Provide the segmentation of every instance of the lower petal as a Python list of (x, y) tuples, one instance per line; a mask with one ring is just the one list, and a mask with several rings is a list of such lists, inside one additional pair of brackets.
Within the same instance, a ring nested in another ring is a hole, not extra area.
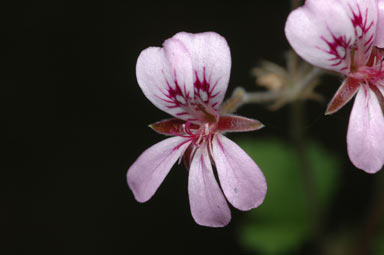
[(380, 170), (384, 163), (384, 116), (376, 96), (370, 89), (360, 88), (355, 100), (353, 108), (351, 113), (350, 118), (347, 136), (347, 144), (349, 157), (354, 165), (358, 168), (363, 170), (368, 173), (374, 173)]
[(221, 185), (225, 195), (229, 202), (235, 207), (240, 210), (249, 210), (258, 207), (264, 200), (267, 189), (265, 178), (262, 172), (253, 160), (236, 144), (229, 139), (222, 135), (219, 134), (214, 137), (212, 144), (212, 153), (216, 166)]
[(190, 142), (186, 142), (187, 140), (181, 137), (173, 137), (164, 140), (152, 146), (142, 153), (140, 156), (132, 165), (128, 170), (127, 177), (127, 182), (137, 201), (142, 202), (148, 201), (154, 194), (169, 172), (172, 167), (184, 152)]
[(209, 156), (206, 149), (198, 149), (195, 154), (192, 161), (189, 174), (189, 180), (188, 187), (191, 212), (194, 219), (200, 225), (212, 227), (222, 227), (228, 224), (231, 218), (231, 213), (227, 203), (214, 176)]

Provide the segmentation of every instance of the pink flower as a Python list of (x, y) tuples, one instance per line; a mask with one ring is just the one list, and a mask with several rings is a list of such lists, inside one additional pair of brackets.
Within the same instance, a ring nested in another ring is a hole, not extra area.
[[(127, 181), (137, 201), (145, 202), (152, 197), (174, 164), (183, 157), (185, 163), (189, 171), (188, 189), (191, 212), (194, 219), (198, 224), (213, 227), (219, 227), (227, 225), (232, 217), (226, 199), (235, 207), (241, 210), (249, 210), (258, 206), (263, 202), (266, 192), (266, 184), (264, 175), (251, 158), (237, 145), (221, 133), (228, 132), (239, 132), (256, 130), (264, 126), (255, 120), (233, 115), (220, 115), (219, 110), (226, 91), (230, 75), (231, 61), (230, 51), (225, 39), (216, 33), (210, 32), (195, 34), (180, 32), (164, 42), (163, 48), (155, 47), (150, 47), (142, 51), (137, 61), (136, 72), (138, 83), (144, 94), (155, 106), (175, 117), (152, 124), (152, 128), (161, 134), (173, 136), (158, 143), (144, 151), (128, 170)], [(216, 167), (221, 186), (218, 185), (212, 167), (212, 163)]]
[(343, 106), (357, 93), (351, 114), (347, 135), (347, 145), (349, 157), (355, 166), (369, 173), (374, 173), (380, 170), (384, 163), (384, 78), (383, 55), (384, 39), (384, 0), (307, 0), (304, 6), (293, 11), (289, 16), (285, 28), (285, 32), (289, 42), (296, 52), (304, 59), (314, 65), (344, 74), (346, 78), (329, 104), (325, 114), (331, 114), (337, 111)]

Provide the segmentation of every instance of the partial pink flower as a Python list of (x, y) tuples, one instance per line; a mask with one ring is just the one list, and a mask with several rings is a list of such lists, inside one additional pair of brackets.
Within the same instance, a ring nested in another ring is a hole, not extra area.
[(380, 170), (384, 164), (384, 67), (383, 61), (384, 51), (380, 48), (384, 47), (384, 0), (307, 0), (305, 5), (291, 12), (287, 20), (285, 30), (288, 41), (296, 52), (304, 59), (314, 65), (344, 74), (346, 78), (329, 104), (325, 114), (331, 114), (337, 111), (356, 95), (356, 97), (350, 117), (347, 135), (347, 145), (349, 157), (355, 166), (369, 173), (374, 173)]
[[(212, 227), (221, 227), (227, 225), (232, 217), (227, 201), (240, 210), (249, 210), (258, 206), (263, 202), (267, 188), (264, 175), (252, 159), (237, 145), (221, 134), (228, 132), (240, 132), (256, 130), (264, 127), (259, 121), (233, 115), (221, 115), (219, 110), (225, 94), (229, 80), (231, 64), (230, 50), (225, 39), (216, 33), (210, 32), (195, 34), (180, 32), (164, 42), (162, 47), (150, 47), (142, 51), (137, 61), (136, 72), (138, 83), (144, 94), (155, 106), (175, 117), (157, 122), (151, 125), (154, 130), (161, 134), (172, 136), (156, 144), (144, 151), (128, 170), (127, 177), (128, 184), (138, 202), (146, 202), (152, 197), (174, 164), (182, 158), (189, 171), (188, 189), (191, 212), (194, 219), (200, 225)], [(219, 185), (214, 174), (212, 164), (218, 172)]]
[(375, 41), (376, 46), (380, 48), (384, 48), (384, 0), (377, 0), (378, 8), (378, 21), (377, 28), (376, 43)]

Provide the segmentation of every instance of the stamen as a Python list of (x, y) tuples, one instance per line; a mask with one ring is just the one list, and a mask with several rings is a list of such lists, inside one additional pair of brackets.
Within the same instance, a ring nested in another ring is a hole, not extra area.
[(199, 146), (200, 143), (203, 137), (203, 135), (201, 132), (198, 139), (196, 142), (193, 143), (197, 146)]
[(180, 147), (186, 143), (191, 141), (192, 140), (188, 139), (182, 142), (173, 149), (174, 150), (176, 150), (180, 148)]
[(210, 129), (208, 124), (207, 123), (204, 127), (205, 129), (205, 133), (203, 134), (208, 135), (210, 133)]
[(184, 135), (177, 132), (172, 129), (168, 132), (171, 133), (173, 135), (182, 137), (186, 138), (190, 138), (192, 136), (188, 135)]
[[(379, 73), (380, 75), (383, 74), (384, 70), (383, 69), (384, 58), (383, 56), (381, 61), (379, 60), (378, 60), (380, 64), (379, 65)], [(384, 77), (383, 78), (384, 80)]]
[(185, 133), (189, 134), (191, 137), (193, 134), (190, 129), (191, 123), (192, 122), (188, 120), (183, 126)]

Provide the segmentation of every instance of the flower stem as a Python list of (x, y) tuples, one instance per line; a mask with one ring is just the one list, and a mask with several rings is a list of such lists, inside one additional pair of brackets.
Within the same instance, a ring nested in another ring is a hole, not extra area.
[(298, 94), (302, 91), (308, 86), (312, 84), (311, 83), (321, 75), (325, 72), (321, 69), (317, 67), (313, 67), (313, 68), (305, 77), (305, 78), (300, 81), (297, 85), (292, 88), (294, 88), (293, 91), (294, 94)]
[(291, 114), (290, 124), (291, 122), (290, 128), (292, 139), (299, 161), (300, 167), (300, 171), (306, 195), (308, 210), (311, 220), (311, 224), (313, 239), (316, 242), (320, 233), (320, 220), (319, 201), (312, 169), (309, 162), (308, 153), (308, 146), (306, 138), (305, 129), (305, 109), (302, 101), (296, 101), (291, 104), (290, 112)]
[(230, 98), (228, 99), (222, 104), (221, 109), (221, 113), (224, 114), (230, 114), (234, 112), (241, 106), (244, 104), (244, 99), (246, 92), (242, 87), (237, 87), (233, 92)]
[(237, 109), (246, 104), (253, 104), (272, 103), (282, 99), (287, 102), (292, 102), (296, 101), (301, 92), (305, 90), (308, 86), (312, 85), (313, 81), (323, 74), (323, 70), (314, 66), (313, 69), (300, 81), (294, 84), (288, 89), (280, 91), (246, 92), (245, 89), (241, 87), (237, 87), (233, 92), (231, 96), (228, 100), (224, 102), (221, 108), (221, 113), (226, 114), (234, 113)]

